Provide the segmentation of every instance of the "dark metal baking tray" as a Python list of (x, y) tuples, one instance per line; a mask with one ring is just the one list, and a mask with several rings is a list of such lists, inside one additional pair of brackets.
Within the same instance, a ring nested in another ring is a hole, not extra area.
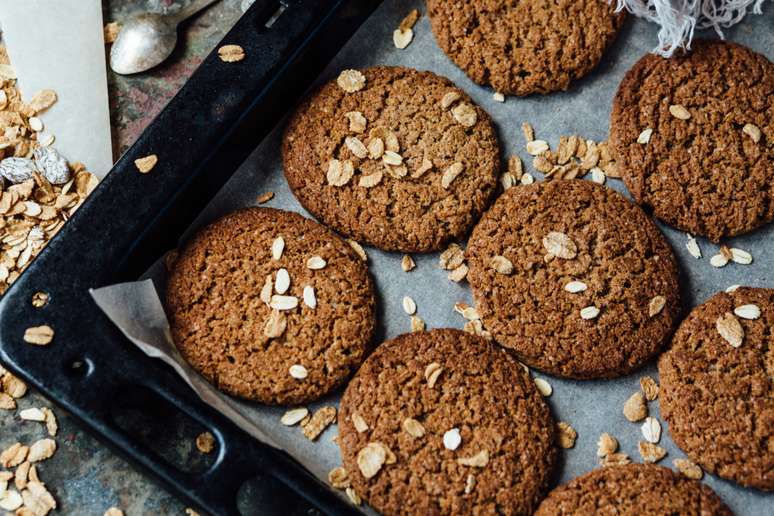
[[(201, 511), (213, 514), (237, 514), (236, 493), (246, 479), (261, 475), (263, 514), (278, 514), (288, 505), (276, 501), (302, 498), (326, 514), (348, 514), (356, 511), (285, 453), (261, 444), (202, 402), (170, 368), (140, 353), (101, 313), (88, 294), (89, 289), (137, 278), (167, 250), (175, 247), (178, 238), (253, 149), (264, 138), (373, 10), (381, 0), (257, 0), (222, 41), (243, 46), (247, 57), (240, 63), (223, 63), (214, 51), (109, 173), (86, 202), (0, 300), (0, 359), (6, 367), (74, 415), (85, 427)], [(169, 410), (179, 410), (211, 431), (218, 438), (218, 452), (213, 464), (202, 472), (182, 471), (117, 424), (110, 410), (116, 399), (134, 395), (158, 397)], [(55, 329), (55, 342), (46, 347), (30, 346), (21, 339), (27, 327), (46, 323)], [(139, 174), (133, 160), (154, 153), (160, 161), (150, 174)], [(46, 291), (51, 299), (43, 308), (34, 308), (29, 300), (36, 291)], [(281, 6), (285, 12), (266, 26)]]

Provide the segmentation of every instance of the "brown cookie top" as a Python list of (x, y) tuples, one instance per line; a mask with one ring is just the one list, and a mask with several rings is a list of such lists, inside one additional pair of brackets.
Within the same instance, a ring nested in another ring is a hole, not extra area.
[(718, 41), (694, 41), (692, 53), (667, 59), (651, 54), (645, 56), (625, 75), (615, 99), (611, 121), (611, 139), (612, 149), (627, 187), (639, 204), (652, 207), (655, 216), (680, 229), (709, 237), (713, 241), (750, 231), (774, 218), (774, 65), (765, 57), (737, 44)]
[(349, 384), (341, 401), (339, 416), (339, 442), (347, 471), (356, 492), (373, 507), (385, 514), (530, 514), (544, 494), (555, 459), (554, 424), (548, 408), (527, 373), (508, 353), (479, 337), (458, 330), (443, 329), (403, 335), (383, 344), (369, 357)]
[(584, 180), (557, 180), (512, 188), (505, 192), (484, 216), (473, 231), (466, 253), (470, 269), (468, 277), (483, 325), (500, 344), (515, 351), (523, 362), (552, 374), (580, 379), (618, 376), (633, 370), (658, 352), (673, 330), (680, 308), (676, 261), (666, 240), (652, 221), (635, 205), (613, 190)]
[(269, 404), (291, 404), (311, 401), (333, 390), (356, 370), (364, 358), (375, 325), (373, 289), (366, 266), (347, 243), (322, 226), (295, 213), (265, 208), (250, 208), (231, 213), (202, 229), (182, 249), (169, 277), (166, 295), (166, 307), (174, 340), (183, 357), (220, 390), (233, 395)]
[(732, 512), (711, 488), (697, 481), (689, 479), (667, 468), (655, 465), (629, 464), (628, 465), (603, 467), (585, 474), (551, 491), (536, 511), (535, 516), (560, 515), (583, 515), (614, 514), (619, 515), (670, 514), (686, 516), (731, 516)]
[(695, 462), (706, 470), (743, 485), (769, 491), (774, 489), (774, 289), (740, 288), (731, 293), (719, 293), (692, 311), (681, 324), (672, 341), (672, 348), (659, 358), (661, 413), (668, 423), (669, 431), (676, 444)]
[(376, 67), (361, 71), (347, 70), (338, 79), (323, 86), (303, 102), (289, 122), (283, 141), (283, 159), (285, 175), (292, 190), (303, 206), (327, 225), (356, 240), (387, 250), (418, 252), (438, 250), (449, 240), (463, 238), (489, 203), (496, 187), (499, 164), (499, 146), (490, 118), (470, 97), (448, 80), (431, 73), (406, 68)]
[(440, 47), (471, 79), (479, 84), (490, 85), (499, 93), (521, 95), (566, 90), (572, 81), (585, 75), (597, 65), (608, 46), (612, 43), (623, 23), (624, 13), (614, 13), (615, 7), (605, 0), (525, 0), (517, 2), (504, 2), (500, 0), (470, 0), (453, 2), (446, 0), (427, 0), (427, 7), (432, 29)]

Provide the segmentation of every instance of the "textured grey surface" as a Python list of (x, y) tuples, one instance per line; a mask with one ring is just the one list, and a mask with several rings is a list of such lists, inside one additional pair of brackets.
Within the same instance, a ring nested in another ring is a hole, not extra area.
[[(411, 7), (425, 8), (420, 1), (388, 0), (324, 74), (325, 79), (334, 77), (339, 69), (380, 64), (406, 64), (446, 75), (468, 92), (494, 117), (504, 149), (503, 158), (518, 151), (530, 169), (519, 128), (522, 121), (532, 121), (538, 136), (556, 146), (559, 136), (574, 133), (598, 140), (606, 139), (610, 107), (614, 90), (626, 70), (656, 43), (656, 27), (640, 21), (628, 21), (619, 39), (598, 70), (576, 84), (569, 92), (523, 99), (509, 98), (504, 105), (491, 100), (491, 90), (474, 85), (440, 52), (430, 32), (427, 19), (423, 16), (415, 27), (416, 39), (404, 52), (393, 48), (391, 33)], [(60, 501), (63, 514), (99, 514), (111, 505), (119, 505), (129, 514), (181, 514), (185, 505), (163, 491), (74, 425), (61, 411), (56, 411), (60, 419), (60, 451), (40, 468), (42, 477)], [(653, 363), (640, 372), (614, 381), (573, 382), (546, 377), (555, 389), (549, 401), (557, 419), (570, 422), (579, 433), (575, 449), (563, 451), (559, 479), (563, 482), (596, 466), (595, 444), (600, 432), (609, 431), (622, 442), (622, 450), (638, 461), (639, 424), (628, 423), (621, 414), (622, 404), (637, 387), (641, 374), (656, 375)], [(415, 256), (418, 268), (408, 275), (400, 272), (400, 256), (368, 250), (379, 293), (382, 324), (380, 337), (390, 337), (409, 329), (409, 323), (400, 306), (401, 296), (409, 294), (417, 301), (420, 316), (432, 327), (447, 325), (461, 327), (463, 321), (450, 311), (455, 301), (471, 301), (468, 286), (452, 284), (437, 267), (437, 255)], [(718, 248), (703, 239), (699, 241), (705, 257), (697, 261), (689, 256), (684, 246), (685, 235), (662, 226), (674, 247), (681, 265), (686, 309), (703, 301), (716, 291), (735, 283), (770, 287), (774, 258), (767, 250), (774, 228), (770, 225), (752, 234), (730, 242), (752, 252), (756, 261), (750, 266), (731, 265), (721, 271), (710, 267), (709, 258)], [(278, 195), (269, 205), (302, 211), (289, 192), (279, 164), (279, 131), (274, 132), (202, 215), (201, 224), (234, 207), (253, 204), (257, 194), (271, 189)], [(709, 475), (704, 480), (739, 514), (759, 515), (770, 513), (774, 497), (738, 487)], [(730, 38), (774, 58), (773, 6), (767, 3), (762, 17), (751, 17), (729, 33)], [(330, 428), (316, 445), (297, 443), (315, 459), (312, 468), (319, 475), (338, 460), (338, 453), (330, 440), (336, 431)], [(17, 417), (0, 412), (0, 447), (12, 443), (17, 436), (32, 439), (44, 431), (34, 423), (20, 423)], [(670, 453), (662, 463), (670, 465), (672, 459), (684, 456), (669, 439), (665, 428), (662, 444)], [(188, 456), (192, 444), (185, 441), (167, 445), (173, 453)], [(247, 513), (256, 513), (255, 499), (246, 488), (242, 505)], [(34, 393), (22, 401), (23, 407), (48, 404)], [(621, 181), (610, 181), (610, 186), (624, 191)], [(658, 402), (650, 404), (652, 414), (658, 416)], [(234, 2), (228, 2), (217, 8), (233, 8)], [(17, 428), (30, 435), (17, 434)]]

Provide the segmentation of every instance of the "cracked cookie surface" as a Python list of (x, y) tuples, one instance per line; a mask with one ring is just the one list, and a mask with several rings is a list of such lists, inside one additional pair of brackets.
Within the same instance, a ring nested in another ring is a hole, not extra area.
[[(718, 41), (694, 41), (691, 54), (665, 59), (651, 53), (640, 59), (624, 78), (616, 94), (611, 120), (611, 146), (626, 186), (639, 204), (652, 208), (655, 216), (684, 231), (705, 236), (716, 242), (725, 237), (746, 233), (774, 219), (774, 64), (765, 57), (737, 44)], [(652, 131), (649, 137), (638, 142), (640, 135), (648, 129)]]
[[(169, 276), (166, 295), (166, 306), (173, 338), (184, 359), (220, 390), (236, 396), (269, 404), (296, 404), (317, 399), (343, 383), (361, 364), (372, 336), (375, 322), (375, 302), (372, 285), (366, 266), (349, 245), (328, 229), (295, 213), (265, 208), (249, 208), (231, 213), (200, 230), (182, 249)], [(266, 326), (274, 310), (261, 298), (267, 277), (271, 278), (270, 294), (296, 298), (298, 307), (274, 311), (280, 320), (279, 330), (267, 334)], [(280, 268), (286, 270), (290, 281), (286, 291), (278, 280)], [(305, 378), (295, 378), (290, 371), (292, 366), (302, 366), (307, 373)], [(303, 292), (308, 285), (314, 289), (314, 308), (309, 306), (310, 295)], [(311, 257), (321, 257), (326, 263), (322, 266), (320, 261), (311, 268), (306, 264)], [(281, 253), (275, 242), (279, 236), (283, 241)]]
[[(470, 270), (468, 277), (483, 325), (501, 345), (514, 351), (525, 364), (555, 375), (580, 379), (618, 376), (631, 371), (659, 352), (673, 330), (680, 308), (677, 267), (672, 251), (662, 234), (641, 209), (613, 190), (584, 180), (556, 180), (511, 188), (501, 196), (474, 229), (466, 253)], [(505, 258), (512, 266), (508, 274), (497, 271), (494, 260)]]
[[(376, 67), (362, 70), (365, 82), (361, 89), (348, 93), (335, 81), (325, 84), (303, 102), (292, 117), (285, 132), (282, 149), (284, 172), (292, 191), (306, 209), (328, 226), (358, 241), (391, 251), (420, 252), (440, 250), (447, 241), (464, 237), (491, 200), (496, 188), (500, 157), (497, 138), (489, 117), (470, 97), (448, 80), (433, 73), (398, 67)], [(344, 167), (351, 162), (351, 178), (339, 174), (337, 183), (331, 184), (327, 175), (332, 159)], [(386, 167), (384, 157), (390, 145), (386, 133), (394, 135), (393, 151), (402, 161), (401, 165)], [(462, 164), (462, 170), (447, 184), (447, 170)], [(372, 159), (371, 144), (380, 139), (383, 147)], [(432, 167), (423, 171), (425, 159), (432, 163)]]
[[(742, 287), (730, 293), (720, 292), (692, 311), (681, 324), (672, 341), (672, 348), (659, 358), (660, 393), (660, 408), (675, 443), (695, 462), (708, 471), (746, 486), (774, 492), (774, 334), (774, 290)], [(736, 349), (722, 337), (717, 326), (719, 319), (745, 305), (756, 305), (761, 313), (756, 320), (732, 315), (740, 324), (743, 334), (741, 345)]]
[[(349, 384), (342, 399), (339, 416), (339, 441), (346, 469), (357, 493), (379, 512), (387, 514), (531, 514), (545, 492), (555, 459), (554, 422), (546, 404), (522, 366), (504, 350), (478, 337), (458, 330), (439, 329), (428, 332), (405, 334), (384, 343), (369, 357)], [(362, 463), (368, 451), (379, 445), (372, 443), (382, 443), (391, 451), (371, 479), (366, 479), (360, 465), (371, 475), (373, 462)], [(455, 427), (459, 432), (459, 446), (453, 450), (446, 447), (444, 435)], [(407, 423), (409, 417), (420, 425)]]
[(614, 7), (604, 0), (525, 0), (513, 1), (491, 0), (428, 0), (427, 7), (433, 32), (441, 49), (476, 83), (490, 85), (497, 93), (521, 95), (566, 90), (573, 81), (583, 76), (596, 67), (605, 51), (614, 40), (623, 23), (625, 13), (614, 13)]
[(650, 514), (678, 514), (686, 516), (731, 516), (732, 512), (712, 489), (698, 481), (689, 479), (662, 466), (638, 464), (603, 467), (585, 474), (551, 491), (536, 512), (535, 516), (616, 514), (625, 515)]

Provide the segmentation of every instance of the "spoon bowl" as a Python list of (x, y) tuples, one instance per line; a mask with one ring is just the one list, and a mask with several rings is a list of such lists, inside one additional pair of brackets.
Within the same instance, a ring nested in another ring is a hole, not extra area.
[(128, 20), (121, 30), (112, 47), (110, 54), (110, 66), (118, 74), (132, 74), (142, 72), (154, 67), (162, 62), (172, 54), (177, 42), (177, 22), (169, 17), (154, 13), (143, 13)]

